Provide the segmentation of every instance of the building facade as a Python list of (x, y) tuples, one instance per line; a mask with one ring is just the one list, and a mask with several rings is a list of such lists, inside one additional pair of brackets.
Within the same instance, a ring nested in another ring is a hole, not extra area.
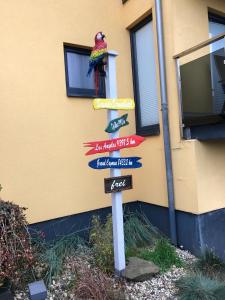
[[(107, 120), (105, 111), (93, 111), (92, 100), (95, 96), (92, 78), (85, 78), (88, 55), (93, 44), (95, 34), (100, 31), (105, 33), (109, 49), (116, 50), (119, 54), (117, 58), (117, 88), (119, 97), (135, 97), (137, 111), (128, 113), (130, 125), (121, 129), (120, 134), (125, 136), (137, 133), (145, 137), (145, 141), (138, 148), (122, 150), (122, 156), (141, 156), (143, 161), (143, 168), (124, 172), (133, 175), (134, 189), (124, 192), (124, 201), (130, 209), (142, 209), (154, 224), (169, 235), (167, 179), (162, 119), (160, 77), (156, 20), (156, 6), (154, 0), (81, 0), (18, 1), (9, 0), (0, 4), (1, 25), (1, 65), (0, 72), (1, 86), (0, 109), (1, 115), (0, 138), (0, 182), (3, 187), (1, 197), (28, 208), (27, 215), (29, 222), (50, 232), (50, 228), (66, 231), (87, 228), (92, 213), (109, 212), (112, 198), (104, 193), (103, 178), (109, 176), (108, 170), (96, 171), (88, 167), (89, 157), (85, 155), (84, 142), (108, 139), (105, 130)], [(225, 42), (222, 37), (215, 44), (206, 41), (225, 32), (225, 2), (221, 0), (162, 0), (162, 5), (167, 96), (176, 215), (177, 244), (198, 254), (206, 248), (214, 249), (222, 258), (225, 241), (223, 233), (225, 224), (225, 148), (223, 120), (223, 108), (225, 88), (223, 59)], [(184, 56), (183, 52), (204, 42), (204, 47), (198, 47)], [(104, 97), (104, 82), (100, 82), (101, 97)]]

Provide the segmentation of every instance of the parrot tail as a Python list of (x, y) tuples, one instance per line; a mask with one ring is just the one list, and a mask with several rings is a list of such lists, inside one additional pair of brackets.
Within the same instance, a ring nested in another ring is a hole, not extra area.
[(88, 78), (91, 74), (93, 69), (92, 65), (91, 67), (90, 65), (86, 76), (88, 76)]
[(100, 76), (99, 71), (100, 70), (96, 69), (95, 74), (95, 86), (96, 96), (98, 96), (99, 88), (99, 74)]

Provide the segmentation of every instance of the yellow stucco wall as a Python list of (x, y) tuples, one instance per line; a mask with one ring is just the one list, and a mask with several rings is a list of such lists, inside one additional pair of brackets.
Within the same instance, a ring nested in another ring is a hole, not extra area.
[(198, 204), (200, 212), (205, 212), (221, 208), (225, 206), (225, 189), (224, 185), (225, 173), (225, 141), (219, 141), (197, 142), (197, 140), (195, 144), (196, 160), (197, 175), (198, 181), (197, 183), (198, 187)]
[[(23, 0), (9, 0), (0, 2), (1, 25), (0, 30), (1, 41), (0, 60), (0, 110), (1, 114), (0, 129), (0, 182), (4, 188), (1, 194), (2, 198), (13, 201), (28, 208), (28, 221), (35, 222), (73, 214), (110, 205), (110, 196), (103, 194), (103, 178), (109, 175), (109, 171), (98, 171), (88, 168), (87, 163), (92, 157), (84, 157), (85, 149), (82, 144), (86, 141), (105, 139), (106, 111), (93, 111), (91, 99), (68, 98), (66, 94), (63, 43), (92, 46), (94, 34), (100, 30), (106, 33), (109, 48), (120, 52), (117, 59), (118, 97), (129, 97), (133, 96), (129, 28), (151, 11), (153, 15), (153, 23), (155, 29), (155, 9), (153, 0), (130, 0), (123, 6), (119, 0), (98, 0), (98, 5), (92, 0), (41, 0), (37, 1)], [(212, 152), (207, 146), (203, 147), (195, 141), (181, 141), (179, 129), (179, 112), (176, 83), (175, 67), (172, 56), (177, 53), (208, 38), (207, 6), (225, 11), (224, 1), (178, 0), (165, 0), (163, 5), (169, 108), (176, 204), (177, 209), (196, 213), (225, 206), (223, 186), (221, 186), (218, 201), (212, 204), (210, 194), (203, 205), (202, 199), (206, 196), (204, 176), (208, 181), (209, 173), (202, 175), (204, 163), (204, 159), (212, 159), (216, 148)], [(140, 147), (122, 151), (123, 155), (140, 155), (143, 159), (143, 168), (122, 173), (134, 175), (134, 190), (124, 192), (124, 201), (132, 201), (139, 200), (164, 206), (167, 206), (166, 180), (161, 115), (159, 110), (161, 132), (160, 136), (147, 138)], [(130, 126), (121, 129), (120, 135), (135, 134), (135, 125), (134, 112), (129, 112)], [(217, 159), (225, 168), (222, 153)], [(201, 162), (196, 161), (203, 151)], [(221, 168), (220, 179), (224, 175)], [(157, 42), (155, 38), (155, 46), (157, 49)], [(221, 144), (224, 150), (225, 145)]]
[[(93, 111), (91, 99), (68, 98), (66, 94), (63, 47), (64, 42), (74, 44), (92, 46), (95, 33), (101, 30), (107, 34), (108, 49), (116, 49), (120, 53), (117, 59), (118, 91), (118, 97), (133, 97), (129, 34), (124, 25), (124, 8), (119, 1), (110, 1), (100, 0), (97, 6), (94, 1), (87, 0), (77, 1), (70, 0), (62, 1), (31, 1), (27, 0), (0, 2), (0, 13), (2, 24), (0, 31), (2, 44), (0, 60), (1, 66), (0, 74), (1, 84), (0, 110), (1, 114), (0, 138), (1, 142), (0, 155), (0, 173), (1, 183), (4, 189), (1, 194), (2, 198), (11, 200), (24, 206), (28, 207), (28, 217), (30, 222), (35, 222), (90, 210), (111, 205), (110, 196), (104, 194), (103, 178), (109, 176), (109, 171), (95, 171), (87, 167), (87, 162), (95, 157), (85, 157), (84, 153), (83, 142), (93, 140), (107, 139), (104, 129), (106, 125), (106, 111)], [(124, 193), (125, 202), (141, 199), (166, 206), (165, 174), (162, 147), (160, 143), (162, 136), (149, 139), (137, 149), (123, 151), (123, 155), (139, 155), (143, 156), (144, 167), (134, 172), (126, 171), (134, 174), (134, 189)], [(121, 135), (135, 134), (134, 112), (129, 112), (130, 127), (121, 129)], [(104, 17), (100, 16), (104, 11)], [(149, 149), (145, 153), (144, 148)]]

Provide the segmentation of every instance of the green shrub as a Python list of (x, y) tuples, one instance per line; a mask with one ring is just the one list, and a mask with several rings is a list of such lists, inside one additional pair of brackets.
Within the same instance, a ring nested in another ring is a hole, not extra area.
[[(157, 230), (148, 220), (143, 214), (135, 213), (129, 213), (125, 214), (124, 221), (124, 231), (126, 250), (126, 258), (133, 256), (137, 256), (140, 250), (139, 248), (141, 247), (154, 245), (157, 239), (162, 236), (160, 234)], [(92, 220), (92, 228), (90, 232), (90, 241), (93, 247), (95, 255), (95, 260), (98, 267), (105, 272), (113, 272), (114, 267), (113, 244), (112, 219), (112, 215), (108, 215), (105, 223), (101, 223), (99, 216), (94, 216)]]
[(215, 280), (205, 277), (201, 275), (191, 275), (183, 277), (176, 282), (176, 286), (178, 289), (177, 295), (179, 300), (220, 300), (225, 299), (225, 284)]
[(225, 263), (218, 257), (212, 252), (208, 251), (206, 251), (196, 262), (193, 266), (193, 270), (198, 273), (200, 272), (205, 276), (212, 278), (212, 279), (216, 277), (218, 279), (224, 280), (225, 278)]
[(108, 215), (105, 223), (101, 223), (99, 216), (94, 216), (92, 219), (92, 228), (90, 232), (90, 242), (93, 247), (96, 265), (104, 272), (109, 273), (113, 272), (114, 265), (113, 244), (112, 223), (112, 219), (111, 215)]
[(159, 239), (158, 241), (157, 239), (155, 246), (153, 250), (149, 249), (144, 249), (140, 252), (139, 257), (153, 262), (157, 265), (159, 266), (161, 272), (164, 272), (174, 265), (178, 267), (182, 267), (183, 266), (183, 262), (181, 260), (177, 255), (174, 247), (165, 239)]
[(137, 212), (133, 213), (125, 214), (124, 221), (124, 227), (125, 243), (127, 248), (131, 249), (135, 249), (148, 246), (152, 246), (154, 245), (156, 240), (160, 238), (161, 238), (161, 234), (159, 232), (149, 221), (144, 214), (141, 214)]

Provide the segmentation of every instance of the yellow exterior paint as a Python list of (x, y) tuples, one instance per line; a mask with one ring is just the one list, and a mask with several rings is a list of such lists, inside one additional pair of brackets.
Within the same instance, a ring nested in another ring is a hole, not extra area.
[(196, 164), (198, 183), (198, 203), (200, 212), (206, 212), (214, 210), (219, 208), (224, 207), (225, 190), (224, 186), (225, 172), (225, 141), (212, 141), (210, 142), (203, 142), (205, 143), (196, 142), (195, 145)]
[[(123, 5), (121, 0), (37, 0), (7, 0), (0, 3), (1, 26), (0, 31), (1, 40), (0, 61), (0, 111), (1, 115), (0, 132), (0, 182), (3, 187), (0, 197), (28, 207), (28, 220), (32, 223), (100, 208), (111, 205), (110, 196), (104, 194), (103, 179), (109, 175), (107, 170), (97, 171), (87, 167), (90, 157), (85, 157), (83, 142), (91, 140), (106, 140), (107, 136), (104, 130), (107, 124), (106, 110), (93, 111), (91, 99), (67, 98), (66, 93), (63, 43), (87, 46), (93, 46), (95, 33), (101, 30), (106, 34), (109, 49), (117, 50), (119, 54), (117, 61), (118, 98), (133, 98), (132, 70), (131, 65), (129, 28), (152, 12), (155, 38), (155, 49), (157, 54), (157, 47), (154, 0), (129, 0)], [(225, 0), (162, 0), (164, 25), (169, 111), (176, 209), (196, 213), (201, 213), (225, 207), (225, 187), (223, 183), (225, 176), (225, 143), (221, 141), (204, 143), (196, 141), (183, 141), (180, 136), (178, 100), (175, 67), (173, 55), (208, 39), (208, 8), (225, 13)], [(124, 202), (139, 200), (167, 207), (167, 195), (160, 97), (159, 70), (157, 70), (159, 97), (160, 135), (156, 137), (149, 137), (137, 148), (122, 150), (124, 156), (142, 156), (143, 168), (129, 172), (134, 176), (134, 189), (124, 192)], [(129, 125), (120, 129), (120, 136), (135, 134), (135, 120), (133, 111), (129, 111)]]

